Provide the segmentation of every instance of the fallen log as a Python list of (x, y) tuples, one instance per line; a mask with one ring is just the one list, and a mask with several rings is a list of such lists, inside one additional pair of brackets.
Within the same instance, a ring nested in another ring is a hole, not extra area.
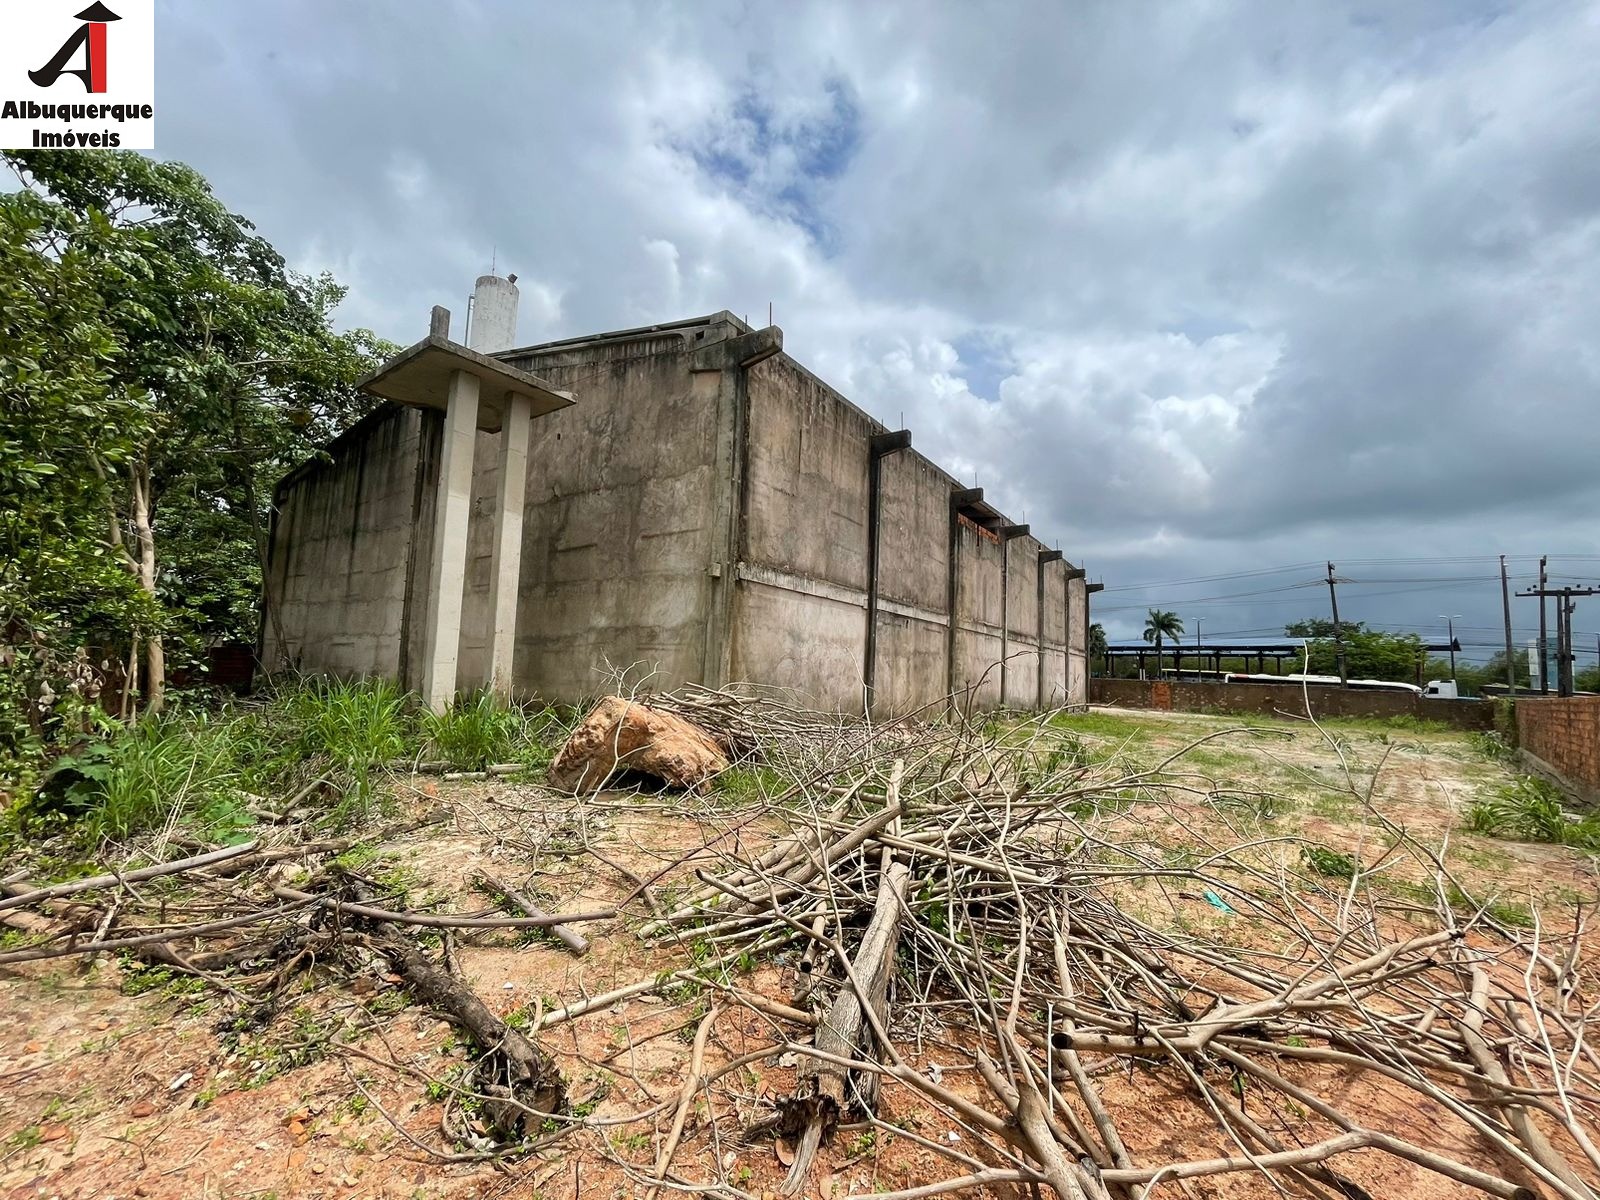
[(503, 1140), (516, 1141), (537, 1130), (542, 1121), (565, 1112), (567, 1101), (566, 1087), (558, 1066), (541, 1047), (492, 1013), (472, 990), (432, 963), (408, 937), (393, 928), (372, 935), (370, 946), (389, 960), (420, 1002), (458, 1022), (472, 1037), (482, 1053), (469, 1077), (469, 1089), (483, 1096), (483, 1114)]

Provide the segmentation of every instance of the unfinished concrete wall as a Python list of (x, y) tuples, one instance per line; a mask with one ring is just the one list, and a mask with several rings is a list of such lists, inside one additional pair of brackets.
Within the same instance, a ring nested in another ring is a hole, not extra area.
[(946, 695), (947, 677), (951, 478), (922, 455), (908, 449), (885, 456), (880, 462), (880, 495), (877, 633), (874, 714), (884, 718), (935, 706)]
[[(418, 411), (384, 404), (329, 446), (326, 457), (307, 463), (279, 483), (269, 549), (269, 597), (277, 602), (279, 622), (264, 622), (262, 661), (345, 677), (384, 676), (398, 679), (403, 672), (408, 564), (412, 562), (420, 470), (428, 454), (428, 431), (432, 431), (433, 457), (437, 459), (437, 422), (426, 423)], [(285, 636), (281, 646), (276, 633), (280, 622)]]
[[(691, 372), (688, 357), (708, 330), (699, 322), (682, 330), (649, 330), (510, 352), (500, 358), (580, 397), (578, 404), (534, 421), (529, 449), (514, 675), (517, 690), (569, 701), (594, 694), (604, 686), (608, 665), (654, 671), (649, 685), (663, 688), (700, 679), (709, 601), (718, 415), (717, 376)], [(476, 461), (461, 666), (463, 688), (487, 676), (488, 571), (497, 465), (493, 437), (482, 436)]]
[(1067, 692), (1067, 588), (1065, 563), (1059, 559), (1042, 565), (1041, 574), (1043, 601), (1040, 614), (1042, 635), (1040, 659), (1041, 685), (1037, 700), (1040, 708), (1054, 708), (1064, 703)]
[[(1064, 565), (1038, 563), (1041, 545), (1031, 537), (1012, 540), (1010, 572), (998, 534), (1007, 519), (917, 452), (890, 439), (879, 439), (876, 591), (871, 580), (873, 439), (888, 430), (781, 352), (761, 358), (761, 338), (779, 339), (721, 315), (505, 352), (500, 358), (578, 396), (577, 405), (534, 421), (529, 451), (513, 680), (516, 690), (568, 701), (594, 694), (611, 669), (638, 665), (654, 688), (724, 678), (789, 688), (804, 704), (859, 713), (871, 656), (876, 714), (939, 710), (951, 690), (974, 689), (962, 703), (1027, 706), (1086, 694), (1083, 624), (1070, 625)], [(294, 645), (306, 670), (392, 674), (414, 689), (420, 682), (441, 420), (437, 413), (395, 409), (340, 439), (331, 464), (311, 464), (284, 482), (272, 578), (283, 580)], [(489, 672), (493, 516), (498, 493), (499, 434), (479, 434), (476, 446), (457, 680), (462, 689), (484, 684)]]
[(1003, 697), (1006, 705), (1021, 708), (1033, 708), (1038, 702), (1038, 592), (1039, 572), (1038, 555), (1045, 548), (1032, 536), (1023, 536), (1005, 542), (1006, 603), (1005, 608), (1006, 640), (1003, 671)]
[(994, 708), (1002, 703), (1000, 663), (1003, 649), (1004, 551), (999, 535), (961, 516), (956, 521), (955, 544), (956, 593), (952, 692), (960, 693), (963, 707)]
[(740, 573), (732, 624), (731, 677), (791, 689), (800, 701), (824, 709), (859, 712), (863, 703), (868, 554), (868, 473), (870, 437), (883, 428), (785, 355), (777, 355), (748, 372), (747, 431), (743, 486)]
[(1069, 579), (1067, 587), (1068, 613), (1068, 627), (1067, 704), (1082, 705), (1088, 703), (1088, 595), (1085, 579), (1081, 577)]

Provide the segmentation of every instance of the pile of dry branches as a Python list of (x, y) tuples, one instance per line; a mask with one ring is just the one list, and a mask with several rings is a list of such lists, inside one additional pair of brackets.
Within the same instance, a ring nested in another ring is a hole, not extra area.
[[(481, 889), (501, 903), (468, 913), (443, 913), (390, 906), (381, 883), (341, 863), (337, 855), (353, 846), (350, 838), (299, 841), (282, 833), (276, 844), (254, 841), (46, 886), (31, 885), (19, 871), (0, 881), (0, 922), (27, 935), (25, 946), (0, 951), (0, 966), (76, 955), (89, 961), (105, 953), (124, 955), (133, 963), (166, 968), (204, 981), (236, 1002), (233, 1029), (267, 1027), (296, 978), (315, 969), (334, 971), (346, 981), (399, 976), (415, 999), (461, 1027), (479, 1052), (457, 1093), (471, 1101), (497, 1144), (521, 1144), (568, 1103), (560, 1070), (538, 1044), (504, 1022), (458, 977), (451, 960), (454, 936), (500, 929), (544, 929), (576, 950), (587, 946), (570, 925), (615, 917), (611, 910), (552, 916), (496, 881), (485, 881)], [(445, 962), (437, 964), (415, 936), (421, 930), (441, 935)], [(471, 1141), (458, 1114), (451, 1112), (444, 1132), (454, 1141)], [(416, 825), (388, 830), (389, 835), (416, 830)]]
[[(962, 1135), (959, 1143), (926, 1142), (962, 1173), (905, 1197), (997, 1184), (1046, 1184), (1061, 1196), (1147, 1196), (1162, 1181), (1252, 1171), (1316, 1196), (1367, 1196), (1339, 1167), (1350, 1151), (1377, 1150), (1491, 1195), (1594, 1198), (1600, 1155), (1590, 1135), (1600, 1103), (1600, 1062), (1588, 1040), (1580, 929), (1563, 938), (1509, 929), (1476, 906), (1434, 853), (1371, 808), (1392, 844), (1385, 861), (1334, 881), (1291, 865), (1294, 838), (1233, 840), (1228, 801), (1172, 760), (1136, 773), (1081, 765), (1040, 722), (1031, 736), (989, 737), (958, 724), (877, 751), (869, 738), (834, 765), (833, 785), (791, 788), (794, 832), (763, 853), (698, 871), (700, 887), (643, 932), (646, 938), (691, 940), (705, 955), (797, 945), (795, 1004), (815, 1011), (814, 1040), (789, 1047), (801, 1056), (800, 1083), (775, 1120), (797, 1149), (785, 1194), (804, 1188), (817, 1149), (841, 1121), (874, 1121), (878, 1092), (891, 1080), (945, 1113)], [(1203, 1127), (1216, 1130), (1218, 1154), (1190, 1162), (1140, 1162), (1096, 1083), (1111, 1071), (1176, 1071)], [(1349, 1112), (1344, 1095), (1361, 1078), (1400, 1086), (1476, 1140), (1481, 1166), (1462, 1161)], [(927, 1042), (967, 1054), (987, 1087), (981, 1097), (960, 1093), (908, 1061)], [(1139, 835), (1141, 804), (1160, 805), (1158, 820), (1190, 823), (1181, 840), (1201, 851), (1180, 856)], [(1435, 905), (1377, 886), (1403, 860), (1432, 883)], [(1276, 1120), (1285, 1106), (1308, 1117), (1296, 1131)], [(1350, 788), (1370, 809), (1372, 787), (1350, 778)], [(753, 745), (762, 741), (749, 709), (741, 713)], [(1206, 920), (1154, 920), (1197, 910)], [(770, 740), (792, 737), (781, 721)]]

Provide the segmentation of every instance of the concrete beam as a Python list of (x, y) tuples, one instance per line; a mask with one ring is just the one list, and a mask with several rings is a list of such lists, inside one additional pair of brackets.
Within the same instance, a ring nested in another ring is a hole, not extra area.
[(951, 503), (955, 508), (970, 507), (982, 503), (984, 496), (984, 490), (980, 487), (967, 489), (954, 489), (951, 493)]
[(1063, 552), (1059, 550), (1042, 550), (1039, 555), (1039, 563), (1044, 564), (1051, 562), (1063, 560)]
[(910, 448), (912, 443), (910, 430), (901, 430), (874, 435), (870, 439), (870, 449), (873, 458), (880, 458), (892, 453)]
[(456, 689), (473, 465), (478, 412), (479, 379), (470, 371), (458, 370), (450, 375), (435, 506), (435, 524), (426, 633), (423, 698), (433, 711), (442, 712), (452, 701)]
[(489, 686), (496, 695), (509, 699), (511, 694), (519, 583), (528, 451), (531, 433), (532, 407), (528, 396), (511, 396), (503, 420), (499, 461), (499, 488), (491, 563), (491, 644)]
[(1000, 526), (997, 531), (1003, 539), (1007, 541), (1028, 535), (1031, 527), (1027, 524), (1008, 524)]
[(690, 370), (697, 372), (719, 371), (737, 367), (747, 369), (781, 352), (783, 348), (783, 334), (781, 328), (774, 325), (746, 334), (736, 336), (698, 348), (694, 352)]

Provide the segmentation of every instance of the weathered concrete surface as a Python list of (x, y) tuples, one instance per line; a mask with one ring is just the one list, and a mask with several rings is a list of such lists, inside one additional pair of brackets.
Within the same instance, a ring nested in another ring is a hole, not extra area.
[(277, 601), (287, 643), (279, 646), (273, 621), (263, 621), (262, 659), (271, 667), (285, 666), (351, 677), (401, 675), (404, 664), (401, 637), (407, 596), (407, 569), (416, 530), (414, 505), (424, 441), (423, 414), (386, 404), (327, 447), (327, 459), (313, 460), (286, 477), (277, 489), (271, 538), (269, 595)]
[(1006, 603), (1005, 608), (1006, 641), (1003, 697), (1006, 705), (1024, 709), (1033, 708), (1038, 702), (1038, 555), (1045, 547), (1031, 535), (1008, 540), (1005, 544)]
[(1085, 580), (1081, 577), (1068, 580), (1067, 589), (1068, 617), (1068, 675), (1067, 702), (1073, 706), (1088, 703), (1088, 690), (1089, 670), (1087, 658), (1088, 648), (1088, 595)]
[(1004, 605), (1003, 548), (998, 536), (963, 519), (958, 520), (956, 543), (956, 568), (955, 659), (952, 691), (961, 694), (961, 706), (983, 709), (1002, 704), (1000, 662), (1003, 649), (1003, 611)]
[[(511, 351), (502, 360), (580, 398), (577, 405), (534, 421), (528, 452), (513, 677), (516, 691), (573, 701), (603, 690), (608, 670), (638, 664), (659, 688), (718, 676), (790, 688), (803, 703), (860, 712), (867, 669), (870, 439), (886, 429), (777, 349), (777, 337), (722, 315)], [(1016, 538), (1008, 588), (1000, 542), (989, 528), (1010, 523), (991, 508), (955, 533), (955, 622), (951, 631), (952, 497), (963, 485), (913, 449), (901, 449), (881, 460), (874, 712), (941, 711), (949, 686), (977, 688), (963, 703), (1025, 705), (1086, 697), (1086, 595), (1077, 581), (1078, 623), (1068, 620), (1067, 563), (1045, 564), (1043, 614), (1038, 541)], [(372, 621), (402, 636), (399, 654), (326, 656), (317, 639), (331, 630), (318, 606), (342, 560), (324, 555), (297, 593), (311, 650), (306, 669), (394, 671), (412, 688), (420, 683), (441, 419), (422, 413), (410, 447), (368, 448), (415, 485), (409, 502), (377, 523), (414, 521), (401, 546), (371, 543), (371, 554), (420, 560)], [(490, 674), (495, 542), (493, 517), (500, 491), (500, 438), (481, 434), (473, 469), (457, 679), (462, 689), (487, 682)], [(296, 512), (354, 502), (320, 485), (288, 502)], [(730, 365), (717, 348), (748, 344), (752, 353)], [(1002, 644), (1012, 652), (1001, 697)], [(275, 542), (275, 555), (306, 552)]]
[(674, 787), (698, 790), (731, 764), (721, 746), (709, 733), (683, 718), (619, 697), (607, 696), (576, 727), (549, 768), (548, 782), (558, 790), (576, 792), (599, 790), (617, 771), (635, 771), (651, 775)]
[[(602, 690), (608, 670), (637, 664), (653, 672), (652, 687), (700, 680), (709, 599), (718, 375), (691, 373), (686, 360), (696, 342), (738, 332), (726, 322), (689, 324), (682, 333), (664, 329), (556, 344), (508, 355), (512, 363), (582, 395), (577, 406), (535, 422), (530, 447), (515, 674), (519, 689), (569, 700)], [(469, 581), (469, 603), (482, 604), (489, 588), (487, 577)]]
[(531, 408), (524, 397), (512, 397), (500, 432), (489, 579), (488, 584), (491, 604), (489, 686), (500, 696), (508, 698), (514, 687), (514, 651), (521, 578), (521, 561), (528, 468), (527, 461), (532, 419)]
[(1041, 616), (1043, 639), (1041, 650), (1042, 678), (1043, 685), (1039, 700), (1041, 707), (1055, 707), (1065, 703), (1067, 684), (1067, 602), (1066, 567), (1063, 560), (1043, 564), (1042, 573), (1044, 601)]
[(428, 597), (422, 687), (423, 701), (436, 713), (448, 707), (456, 692), (467, 537), (479, 395), (479, 377), (464, 371), (455, 371), (450, 375), (444, 425), (444, 441), (436, 487), (433, 551), (428, 574)]
[(944, 698), (948, 674), (947, 649), (950, 494), (955, 481), (921, 454), (907, 450), (883, 459), (881, 471), (877, 661), (874, 715), (886, 717), (927, 708)]

